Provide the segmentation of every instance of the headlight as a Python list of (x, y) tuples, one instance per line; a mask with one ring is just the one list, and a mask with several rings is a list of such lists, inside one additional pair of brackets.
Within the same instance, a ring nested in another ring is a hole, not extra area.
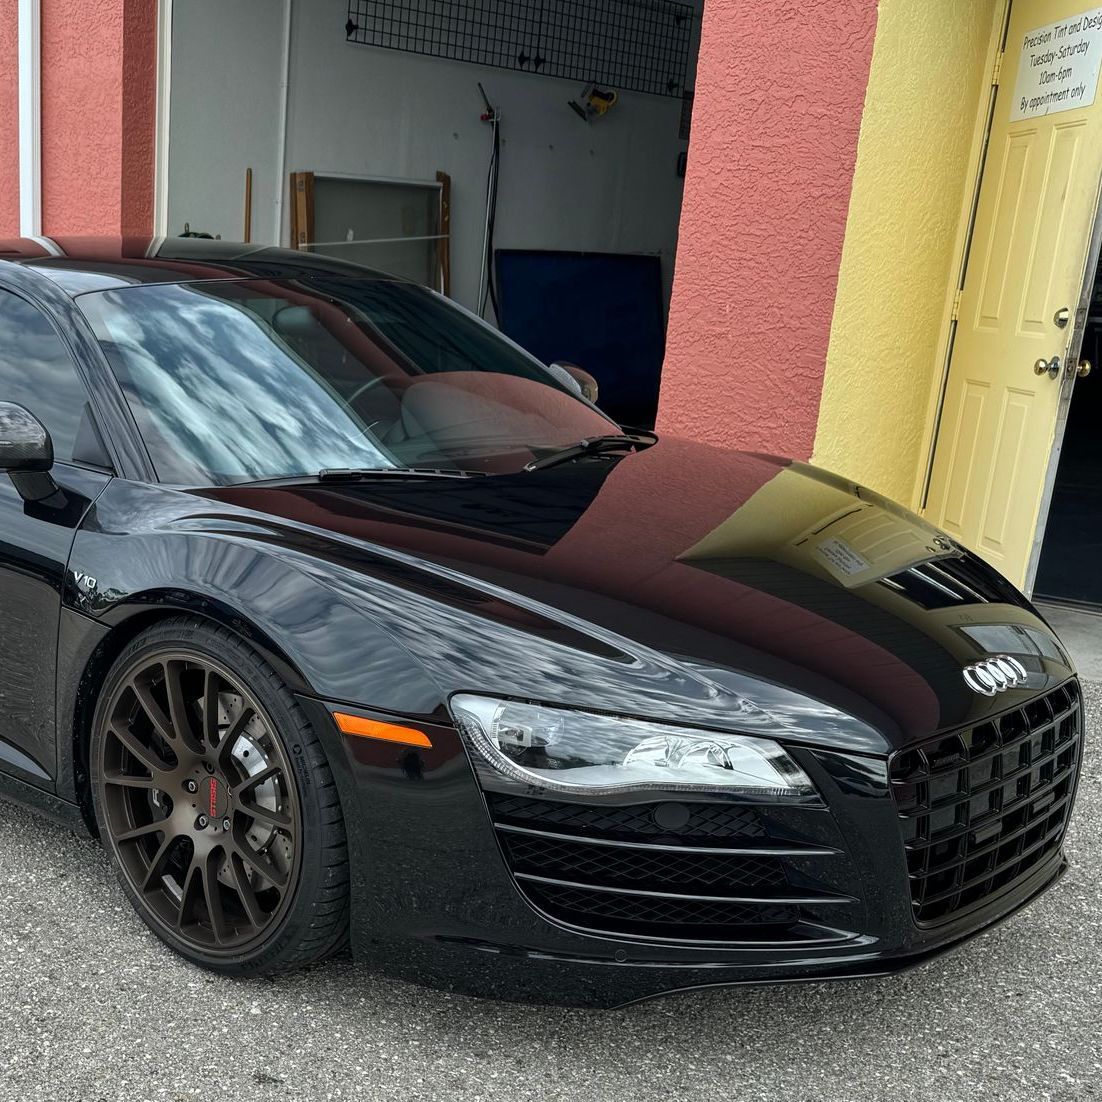
[(459, 694), (450, 701), (457, 727), (484, 763), (501, 775), (527, 787), (578, 794), (599, 795), (641, 789), (721, 792), (762, 802), (816, 796), (814, 785), (780, 745), (767, 739), (705, 732), (629, 719)]

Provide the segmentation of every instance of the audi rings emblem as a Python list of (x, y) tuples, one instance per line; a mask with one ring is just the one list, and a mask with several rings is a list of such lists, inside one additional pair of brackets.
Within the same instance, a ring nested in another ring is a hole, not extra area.
[(994, 696), (998, 693), (1025, 684), (1028, 675), (1023, 665), (1016, 659), (1006, 655), (996, 655), (963, 668), (963, 676), (966, 683), (973, 691), (986, 696)]

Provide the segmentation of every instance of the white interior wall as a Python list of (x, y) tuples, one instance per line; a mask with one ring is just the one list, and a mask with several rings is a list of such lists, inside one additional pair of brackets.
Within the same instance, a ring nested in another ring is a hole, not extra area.
[[(669, 291), (683, 184), (677, 176), (681, 100), (624, 92), (610, 114), (587, 125), (566, 104), (581, 91), (577, 83), (346, 43), (346, 0), (293, 0), (286, 162), (281, 173), (275, 164), (278, 130), (282, 5), (271, 0), (174, 0), (170, 136), (169, 231), (178, 234), (185, 218), (195, 227), (236, 239), (241, 233), (241, 188), (247, 163), (254, 167), (254, 241), (272, 241), (275, 180), (293, 171), (429, 180), (441, 169), (452, 176), (452, 294), (473, 308), (477, 294), (491, 128), (478, 119), (484, 107), (476, 85), (480, 80), (504, 119), (496, 247), (660, 253)], [(280, 244), (289, 242), (289, 224), (284, 216)]]
[(168, 160), (167, 233), (178, 236), (187, 222), (192, 230), (217, 234), (230, 241), (243, 239), (245, 171), (253, 167), (253, 241), (273, 243), (277, 189), (283, 173), (277, 163), (283, 33), (280, 0), (173, 0)]

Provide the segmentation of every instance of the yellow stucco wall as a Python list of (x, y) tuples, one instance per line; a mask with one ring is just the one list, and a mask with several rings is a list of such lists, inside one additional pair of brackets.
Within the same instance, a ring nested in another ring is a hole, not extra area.
[(962, 221), (973, 184), (997, 36), (1005, 0), (881, 0), (831, 331), (813, 461), (913, 507), (926, 457), (935, 383), (940, 380), (951, 299), (962, 250)]

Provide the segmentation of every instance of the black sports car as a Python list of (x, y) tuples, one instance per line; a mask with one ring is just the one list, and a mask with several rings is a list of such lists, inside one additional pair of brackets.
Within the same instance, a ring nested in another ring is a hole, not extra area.
[(103, 840), (136, 911), (169, 946), (208, 969), (245, 975), (310, 963), (350, 941), (357, 957), (388, 974), (496, 997), (605, 1006), (688, 986), (888, 973), (948, 948), (1021, 907), (1058, 879), (1082, 751), (1082, 707), (1071, 661), (1046, 624), (1012, 585), (925, 522), (862, 488), (803, 464), (620, 429), (585, 398), (569, 370), (545, 367), (473, 316), (426, 289), (316, 255), (201, 240), (0, 243), (0, 480), (0, 791)]

